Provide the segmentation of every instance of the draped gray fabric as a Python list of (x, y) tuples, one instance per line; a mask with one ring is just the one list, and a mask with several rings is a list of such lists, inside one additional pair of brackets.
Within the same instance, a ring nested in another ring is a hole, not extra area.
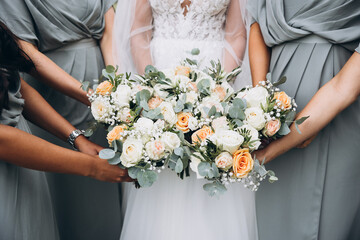
[[(55, 240), (59, 239), (54, 213), (49, 190), (46, 178), (45, 173), (16, 166), (0, 160), (0, 239), (25, 240)], [(4, 110), (0, 117), (0, 124), (11, 126), (27, 132), (31, 132), (25, 120), (21, 115), (23, 108), (24, 101), (21, 97), (20, 90), (20, 81), (17, 81), (15, 85), (10, 85), (9, 92), (9, 108)]]
[[(66, 0), (62, 1), (54, 0), (0, 0), (0, 17), (5, 23), (19, 38), (36, 45), (38, 49), (64, 70), (78, 80), (86, 80), (91, 81), (99, 77), (104, 66), (104, 62), (98, 41), (102, 36), (105, 24), (104, 15), (116, 0)], [(92, 179), (83, 177), (49, 173), (47, 174), (61, 238), (66, 240), (77, 239), (118, 239), (121, 231), (120, 203), (118, 185), (100, 182)], [(89, 110), (86, 106), (46, 85), (28, 75), (23, 75), (24, 79), (37, 90), (49, 103), (52, 107), (77, 128), (84, 129), (88, 127), (87, 122), (93, 119)], [(70, 148), (70, 146), (43, 130), (29, 123), (33, 134), (60, 146)], [(107, 147), (105, 131), (97, 131), (90, 140)]]
[[(316, 240), (360, 239), (360, 194), (359, 190), (360, 182), (359, 174), (360, 164), (360, 135), (358, 130), (360, 126), (360, 98), (335, 118), (325, 129), (321, 131), (313, 142), (306, 149), (294, 149), (272, 161), (267, 167), (274, 170), (280, 179), (277, 183), (263, 185), (257, 193), (257, 207), (259, 234), (260, 239), (273, 240)], [(253, 0), (248, 2), (248, 9), (254, 20), (259, 23), (265, 42), (271, 49), (270, 71), (274, 82), (283, 76), (287, 76), (287, 82), (279, 87), (297, 100), (299, 111), (307, 104), (320, 87), (330, 80), (337, 74), (352, 54), (360, 41), (360, 1), (341, 0), (337, 1), (325, 0), (308, 0), (304, 1), (290, 0)]]

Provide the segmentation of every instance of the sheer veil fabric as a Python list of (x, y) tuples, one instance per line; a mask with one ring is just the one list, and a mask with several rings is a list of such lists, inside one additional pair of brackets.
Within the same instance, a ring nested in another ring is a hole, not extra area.
[[(200, 53), (196, 58), (202, 67), (206, 66), (211, 59), (221, 59), (227, 71), (241, 65), (246, 49), (246, 25), (243, 20), (245, 5), (245, 1), (233, 0), (192, 0), (185, 11), (182, 7), (184, 0), (124, 0), (118, 2), (115, 24), (114, 37), (115, 58), (122, 72), (143, 73), (145, 66), (151, 64), (160, 69), (168, 68), (177, 66), (184, 57), (195, 58), (189, 52), (194, 48), (200, 48)], [(238, 238), (244, 240), (257, 240), (257, 233), (254, 194), (239, 184), (235, 184), (229, 187), (227, 192), (218, 199), (209, 197), (202, 187), (205, 181), (196, 179), (195, 173), (183, 180), (177, 177), (175, 173), (165, 169), (151, 188), (135, 189), (132, 183), (123, 183), (122, 188), (122, 203), (123, 225), (121, 239), (177, 240), (184, 239), (205, 239), (212, 240)], [(243, 84), (237, 81), (236, 86)]]
[[(189, 54), (191, 47), (200, 48), (201, 52), (197, 60), (202, 61), (202, 67), (210, 63), (204, 59), (211, 57), (215, 60), (219, 59), (224, 65), (226, 70), (229, 71), (242, 64), (242, 72), (233, 84), (236, 89), (251, 84), (251, 78), (247, 53), (247, 35), (249, 28), (248, 14), (246, 12), (246, 0), (193, 0), (187, 7), (186, 15), (181, 5), (185, 0), (167, 0), (163, 1), (155, 0), (126, 0), (119, 1), (116, 11), (114, 34), (114, 58), (121, 72), (143, 73), (144, 69), (149, 63), (161, 68), (166, 68), (178, 65), (181, 59), (185, 57), (194, 57)], [(206, 41), (205, 47), (200, 46)], [(218, 54), (212, 54), (215, 50)], [(164, 52), (166, 56), (162, 56)]]

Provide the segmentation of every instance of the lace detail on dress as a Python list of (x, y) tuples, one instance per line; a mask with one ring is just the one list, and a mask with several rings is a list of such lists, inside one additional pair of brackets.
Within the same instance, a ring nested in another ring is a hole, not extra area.
[(157, 37), (171, 39), (205, 40), (222, 40), (224, 37), (224, 32), (223, 30), (226, 18), (226, 10), (231, 0), (192, 0), (190, 5), (189, 5), (187, 14), (184, 17), (184, 10), (181, 6), (182, 0), (149, 0), (151, 5), (154, 22), (154, 27), (153, 38)]

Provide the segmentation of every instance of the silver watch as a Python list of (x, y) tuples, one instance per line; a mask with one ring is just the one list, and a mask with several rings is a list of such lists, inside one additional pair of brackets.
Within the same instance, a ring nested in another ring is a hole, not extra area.
[(76, 138), (80, 136), (80, 135), (84, 135), (84, 131), (82, 130), (77, 129), (72, 132), (71, 133), (68, 138), (67, 140), (73, 148), (77, 150), (77, 148), (75, 146), (75, 142)]

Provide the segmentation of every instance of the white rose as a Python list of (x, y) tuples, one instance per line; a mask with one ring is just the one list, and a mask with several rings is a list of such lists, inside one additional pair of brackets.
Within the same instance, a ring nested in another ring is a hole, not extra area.
[[(257, 130), (250, 125), (246, 124), (238, 128), (238, 129), (243, 137), (247, 137), (246, 136), (250, 137), (250, 141), (253, 142), (248, 146), (251, 150), (255, 150), (258, 149), (261, 144), (261, 142), (259, 138), (259, 134), (258, 130)], [(246, 131), (246, 134), (242, 133), (245, 131)]]
[(125, 107), (121, 109), (120, 110), (117, 115), (117, 118), (121, 121), (126, 123), (130, 123), (132, 121), (132, 117), (130, 113), (130, 109), (126, 107)]
[(179, 86), (181, 90), (186, 91), (188, 83), (191, 81), (188, 77), (181, 75), (176, 75), (172, 80), (172, 86), (174, 87)]
[(229, 130), (228, 121), (227, 123), (227, 118), (224, 116), (217, 118), (212, 121), (212, 126), (215, 131), (216, 132), (220, 130)]
[[(204, 177), (200, 175), (198, 170), (198, 166), (201, 162), (202, 161), (198, 158), (199, 156), (200, 158), (200, 154), (196, 152), (192, 155), (191, 155), (190, 159), (191, 161), (189, 165), (192, 171), (196, 173), (198, 179), (203, 179)], [(198, 157), (193, 156), (194, 155), (198, 156)]]
[(112, 98), (114, 101), (116, 106), (117, 106), (120, 108), (125, 107), (129, 107), (129, 103), (131, 94), (131, 88), (127, 85), (119, 85), (117, 88), (117, 90), (111, 94)]
[(244, 140), (243, 136), (236, 132), (231, 130), (220, 130), (214, 134), (215, 136), (215, 142), (217, 146), (221, 146), (224, 148), (222, 149), (229, 152), (232, 154), (239, 149)]
[(186, 94), (186, 103), (190, 103), (194, 104), (197, 100), (198, 95), (197, 94), (195, 91), (191, 91), (187, 93)]
[(157, 95), (162, 99), (164, 99), (170, 94), (165, 90), (169, 89), (169, 87), (165, 85), (161, 84), (157, 84), (154, 86), (154, 90)]
[(107, 115), (111, 110), (110, 106), (111, 107), (107, 101), (107, 100), (102, 97), (98, 97), (92, 102), (91, 107), (91, 111), (93, 116), (95, 120), (101, 121), (103, 117)]
[(269, 95), (268, 90), (263, 87), (259, 86), (252, 88), (248, 91), (248, 92), (245, 97), (245, 99), (247, 102), (248, 107), (258, 107), (260, 108), (262, 103), (263, 108), (264, 107), (266, 107), (266, 100)]
[(164, 120), (171, 125), (172, 125), (176, 124), (177, 120), (177, 116), (175, 112), (174, 111), (172, 104), (168, 102), (162, 102), (159, 107), (161, 110), (162, 115), (164, 116)]
[(197, 119), (194, 117), (190, 117), (188, 121), (188, 126), (191, 131), (196, 131), (194, 130), (198, 129), (199, 126), (197, 125), (199, 124)]
[(128, 168), (136, 165), (141, 160), (143, 147), (142, 141), (134, 138), (129, 138), (127, 139), (126, 139), (123, 145), (122, 154), (120, 157), (121, 162), (124, 166)]
[(215, 163), (217, 167), (226, 171), (232, 167), (233, 163), (233, 159), (231, 154), (227, 152), (223, 152), (215, 158)]
[(157, 140), (149, 142), (145, 145), (145, 149), (147, 154), (151, 160), (159, 160), (165, 156), (165, 144), (160, 140)]
[(143, 117), (142, 117), (138, 119), (136, 123), (134, 123), (134, 125), (135, 129), (143, 133), (151, 134), (152, 129), (153, 131), (154, 122), (150, 119)]
[(257, 107), (250, 107), (252, 108), (248, 108), (245, 110), (246, 120), (248, 124), (249, 124), (257, 130), (259, 131), (265, 127), (266, 122), (263, 110)]
[(176, 148), (180, 147), (181, 142), (180, 141), (179, 136), (178, 138), (177, 134), (170, 132), (166, 132), (162, 134), (161, 139), (163, 142), (167, 151), (171, 152)]

